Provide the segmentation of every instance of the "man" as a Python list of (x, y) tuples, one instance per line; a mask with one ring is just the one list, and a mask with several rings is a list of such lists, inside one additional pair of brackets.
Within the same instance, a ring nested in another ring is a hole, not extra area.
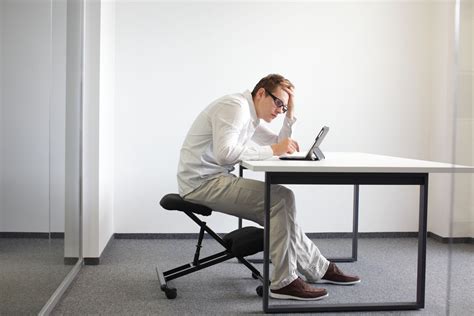
[[(253, 221), (261, 225), (264, 223), (264, 182), (237, 177), (231, 174), (236, 164), (243, 160), (261, 160), (287, 153), (299, 151), (298, 143), (291, 138), (292, 127), (296, 120), (294, 113), (294, 87), (292, 83), (280, 75), (272, 74), (261, 79), (253, 90), (225, 96), (213, 102), (199, 114), (190, 129), (182, 146), (178, 170), (179, 193), (185, 200), (204, 205), (214, 210)], [(295, 199), (292, 190), (280, 185), (273, 185), (271, 189), (270, 228), (270, 256), (274, 267), (270, 287), (270, 296), (279, 299), (315, 300), (328, 296), (326, 289), (312, 287), (307, 283), (328, 283), (348, 285), (360, 282), (359, 277), (345, 275), (332, 263), (322, 256), (319, 250), (305, 234), (296, 222)], [(278, 135), (261, 125), (260, 120), (270, 122), (282, 113), (286, 113), (282, 127)], [(306, 282), (298, 276), (297, 271), (306, 278)]]

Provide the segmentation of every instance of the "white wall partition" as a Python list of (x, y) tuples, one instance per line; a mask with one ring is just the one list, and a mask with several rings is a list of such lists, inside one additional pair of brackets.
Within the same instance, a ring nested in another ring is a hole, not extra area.
[(65, 140), (64, 136), (65, 124), (65, 28), (65, 19), (66, 5), (65, 1), (42, 1), (20, 0), (18, 1), (1, 1), (1, 26), (3, 30), (1, 38), (1, 86), (0, 163), (1, 186), (0, 213), (0, 231), (19, 232), (64, 232), (64, 156)]
[(99, 113), (100, 117), (99, 146), (100, 153), (99, 162), (99, 205), (100, 215), (99, 220), (100, 224), (99, 239), (99, 249), (104, 249), (110, 238), (114, 233), (114, 173), (115, 165), (114, 167), (115, 119), (115, 82), (116, 78), (115, 71), (115, 2), (104, 2), (101, 7), (101, 24), (100, 31), (101, 35), (100, 48), (100, 108)]
[(115, 4), (111, 2), (90, 1), (85, 3), (84, 74), (83, 147), (83, 187), (84, 257), (99, 257), (114, 232), (113, 218), (114, 177), (114, 118), (115, 74)]
[[(72, 10), (83, 0), (0, 0), (0, 239), (2, 251), (0, 258), (0, 277), (1, 315), (20, 314), (49, 314), (56, 303), (83, 263), (79, 240), (81, 226), (78, 221), (65, 223), (66, 183), (66, 137), (66, 81), (73, 88), (80, 89), (80, 81), (66, 80), (66, 70), (69, 78), (82, 72), (69, 66), (73, 63), (65, 61), (72, 58), (66, 54), (66, 30), (71, 34), (71, 26), (80, 21), (68, 19), (68, 7)], [(80, 218), (79, 203), (71, 204), (76, 211), (75, 218)], [(81, 101), (79, 97), (68, 103), (68, 107), (74, 107)], [(78, 202), (80, 191), (68, 192)], [(77, 172), (75, 179), (69, 178), (78, 187), (80, 179)], [(82, 56), (82, 52), (79, 48), (74, 54)], [(4, 245), (8, 245), (10, 251), (4, 252)], [(80, 127), (68, 125), (68, 130)], [(10, 282), (13, 272), (16, 282)], [(74, 158), (79, 161), (79, 151)], [(69, 209), (68, 216), (73, 212)]]
[[(473, 164), (473, 158), (472, 151), (474, 139), (472, 136), (473, 124), (473, 112), (472, 93), (473, 71), (472, 49), (474, 33), (472, 31), (473, 18), (472, 1), (461, 1), (460, 13), (459, 46), (457, 76), (458, 80), (456, 117), (455, 118), (456, 132), (455, 137), (456, 141), (455, 158), (456, 163)], [(455, 175), (453, 212), (452, 225), (452, 232), (453, 236), (464, 237), (471, 234), (472, 214), (474, 211), (471, 207), (473, 197), (471, 195), (474, 177), (469, 174), (467, 175)]]
[[(432, 37), (433, 45), (433, 71), (431, 103), (431, 115), (430, 119), (433, 125), (430, 143), (430, 155), (433, 160), (439, 160), (452, 162), (454, 158), (453, 153), (454, 109), (453, 101), (454, 95), (454, 63), (455, 59), (454, 42), (454, 3), (440, 3), (433, 8), (433, 33)], [(444, 236), (449, 236), (449, 223), (451, 204), (452, 175), (430, 175), (430, 183), (429, 214), (428, 218), (429, 230), (434, 231), (438, 234)]]
[[(473, 129), (472, 76), (472, 3), (462, 0), (459, 33), (459, 51), (456, 50), (455, 23), (455, 16), (454, 3), (446, 2), (438, 3), (434, 8), (434, 32), (438, 35), (433, 38), (434, 45), (433, 84), (433, 107), (432, 116), (433, 124), (431, 142), (431, 156), (433, 160), (443, 160), (452, 161), (459, 164), (473, 165), (472, 145), (473, 141), (472, 134)], [(448, 175), (431, 175), (430, 188), (429, 229), (442, 236), (465, 237), (471, 235), (472, 217), (472, 188), (473, 176), (469, 174), (458, 174), (454, 176)]]
[[(3, 42), (3, 23), (4, 19), (3, 14), (3, 1), (0, 1), (0, 123), (4, 121), (2, 120), (3, 106), (3, 86), (2, 82), (3, 74)], [(3, 229), (3, 171), (3, 130), (0, 124), (0, 231), (4, 230)]]
[[(459, 30), (459, 41), (458, 64), (456, 71), (458, 87), (457, 92), (457, 104), (455, 121), (456, 127), (455, 139), (456, 139), (455, 159), (456, 163), (474, 164), (473, 147), (474, 139), (472, 135), (474, 128), (474, 121), (473, 117), (474, 109), (473, 97), (474, 67), (473, 49), (474, 41), (473, 37), (474, 17), (473, 1), (460, 1), (460, 7)], [(470, 175), (455, 175), (453, 212), (452, 225), (452, 235), (459, 237), (474, 236), (474, 231), (472, 227), (474, 219), (473, 197), (472, 193), (474, 176)]]
[[(317, 130), (325, 124), (332, 128), (322, 148), (327, 151), (359, 151), (416, 158), (449, 161), (449, 156), (437, 155), (431, 140), (439, 125), (432, 113), (436, 103), (433, 94), (437, 79), (449, 61), (435, 62), (450, 49), (449, 40), (437, 43), (440, 29), (435, 19), (439, 3), (425, 2), (264, 2), (220, 2), (216, 3), (188, 2), (140, 2), (118, 1), (116, 11), (116, 68), (115, 199), (115, 231), (119, 233), (154, 233), (195, 232), (194, 225), (177, 214), (163, 211), (157, 203), (163, 194), (177, 191), (176, 170), (180, 146), (193, 119), (211, 101), (224, 94), (251, 89), (260, 78), (269, 73), (281, 73), (293, 81), (297, 88), (297, 127), (294, 135), (304, 149), (310, 144)], [(361, 231), (415, 231), (417, 226), (418, 189), (414, 187), (362, 187), (361, 192)], [(352, 191), (350, 187), (295, 187), (300, 218), (305, 230), (310, 232), (349, 231), (351, 226)], [(208, 219), (222, 232), (236, 228), (236, 219), (217, 214)], [(437, 44), (442, 45), (442, 52), (435, 50)], [(441, 103), (439, 111), (450, 110), (442, 108), (447, 103)], [(273, 123), (272, 128), (277, 129), (280, 123)], [(445, 82), (439, 89), (446, 90)]]
[[(474, 122), (474, 41), (471, 36), (471, 70), (472, 78), (471, 76), (472, 82), (471, 87), (472, 99), (471, 97), (472, 111), (472, 117)], [(471, 232), (471, 238), (474, 238), (474, 198), (471, 198), (471, 210), (470, 214)], [(471, 31), (474, 36), (474, 6), (471, 6)], [(473, 156), (472, 164), (474, 164), (474, 146), (472, 146), (472, 158)], [(474, 186), (472, 186), (471, 189), (471, 197), (474, 197)], [(474, 140), (474, 127), (472, 130), (472, 137)]]
[(10, 1), (3, 3), (2, 22), (3, 33), (2, 40), (2, 120), (0, 125), (2, 138), (2, 199), (1, 206), (3, 231), (16, 232), (49, 232), (49, 105), (51, 69), (50, 41), (46, 40), (50, 38), (50, 1)]
[(100, 64), (100, 1), (90, 1), (84, 3), (84, 48), (83, 103), (83, 172), (83, 233), (84, 257), (97, 257), (100, 253), (98, 239), (100, 226), (99, 213), (99, 112), (100, 106), (99, 102)]
[(66, 37), (67, 4), (65, 0), (51, 1), (52, 26), (51, 30), (52, 52), (52, 71), (50, 117), (50, 177), (51, 211), (51, 230), (54, 232), (63, 232), (65, 228), (65, 159), (66, 135), (65, 137), (66, 121)]

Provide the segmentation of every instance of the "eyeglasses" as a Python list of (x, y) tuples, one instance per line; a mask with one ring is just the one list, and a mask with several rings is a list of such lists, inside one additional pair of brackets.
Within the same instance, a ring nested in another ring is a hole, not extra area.
[(274, 103), (278, 108), (282, 108), (283, 109), (283, 113), (287, 112), (288, 108), (288, 106), (284, 104), (284, 102), (280, 99), (275, 96), (270, 92), (266, 89), (265, 88), (265, 92), (273, 99)]

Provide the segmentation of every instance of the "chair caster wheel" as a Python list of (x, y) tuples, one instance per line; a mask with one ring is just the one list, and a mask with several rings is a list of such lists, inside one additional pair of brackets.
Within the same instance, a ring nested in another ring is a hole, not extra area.
[(254, 279), (258, 279), (257, 275), (254, 273), (252, 273), (252, 278)]
[(167, 298), (170, 299), (175, 299), (177, 296), (177, 289), (175, 288), (166, 288), (162, 290), (164, 291)]
[(263, 286), (259, 286), (256, 288), (256, 292), (259, 297), (262, 297), (263, 295)]

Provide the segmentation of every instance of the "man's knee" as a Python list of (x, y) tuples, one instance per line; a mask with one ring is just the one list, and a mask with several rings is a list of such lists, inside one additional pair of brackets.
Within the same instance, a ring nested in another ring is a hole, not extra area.
[(295, 199), (295, 196), (292, 190), (286, 187), (282, 186), (278, 186), (276, 191), (275, 194), (276, 199), (275, 202), (277, 204), (284, 203), (286, 207), (284, 208), (293, 208), (294, 203)]
[(287, 203), (293, 204), (295, 197), (294, 192), (290, 189), (286, 187), (282, 186), (281, 193), (282, 191), (282, 195)]

